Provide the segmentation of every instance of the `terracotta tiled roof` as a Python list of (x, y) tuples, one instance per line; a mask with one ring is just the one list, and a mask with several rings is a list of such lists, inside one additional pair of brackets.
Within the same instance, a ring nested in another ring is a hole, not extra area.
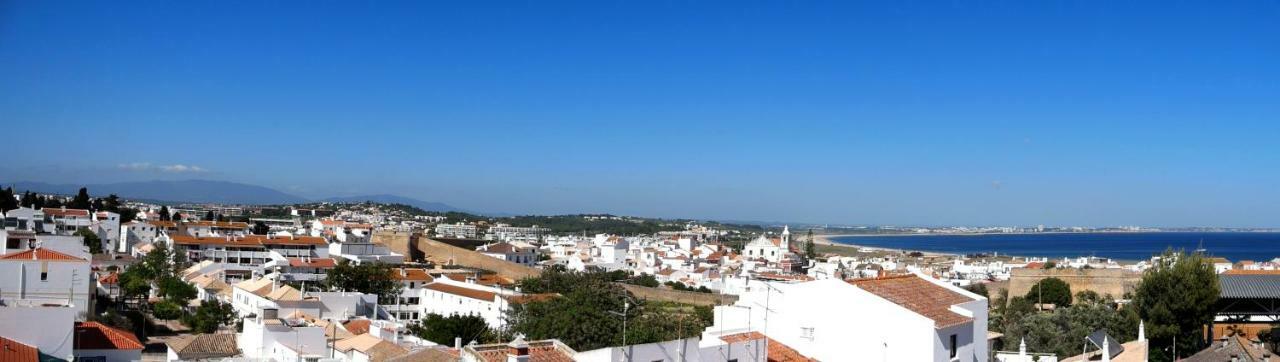
[(454, 362), (459, 361), (459, 354), (456, 349), (448, 348), (435, 347), (428, 348), (415, 352), (389, 359), (388, 362)]
[(767, 355), (766, 360), (770, 362), (817, 361), (814, 359), (806, 357), (790, 347), (764, 335), (758, 332), (748, 332), (721, 336), (720, 339), (728, 343), (737, 343), (763, 339), (767, 340)]
[[(529, 362), (569, 362), (573, 361), (572, 354), (572, 350), (566, 351), (567, 347), (563, 349), (553, 340), (547, 340), (545, 341), (534, 341), (528, 342), (528, 346)], [(507, 362), (509, 346), (505, 344), (492, 344), (468, 347), (479, 360), (487, 362)]]
[(351, 333), (357, 335), (364, 334), (368, 332), (370, 328), (371, 321), (367, 319), (358, 319), (347, 322), (343, 326)]
[(323, 268), (332, 268), (336, 267), (336, 263), (334, 259), (330, 258), (313, 258), (305, 260), (301, 258), (288, 258), (291, 267), (300, 267)]
[(150, 220), (145, 223), (161, 228), (176, 228), (177, 223), (172, 221)]
[(100, 278), (99, 281), (101, 284), (110, 285), (118, 284), (119, 273), (111, 273), (107, 275)]
[(196, 334), (174, 339), (167, 342), (168, 347), (174, 351), (180, 359), (187, 360), (193, 360), (223, 358), (236, 356), (240, 354), (239, 350), (236, 343), (236, 336), (233, 334)]
[(39, 361), (39, 354), (36, 348), (4, 337), (0, 337), (0, 361), (7, 362), (35, 362)]
[(75, 329), (76, 346), (80, 349), (105, 349), (128, 350), (140, 350), (144, 348), (142, 344), (132, 332), (122, 330), (114, 328), (95, 322), (76, 322)]
[(1045, 263), (1041, 262), (1031, 262), (1027, 264), (1024, 268), (1029, 269), (1043, 269)]
[(80, 209), (73, 209), (51, 208), (43, 208), (42, 211), (45, 215), (50, 216), (72, 216), (87, 217), (91, 214), (88, 210)]
[(243, 237), (247, 240), (253, 240), (265, 245), (316, 245), (318, 246), (327, 245), (327, 240), (321, 237), (305, 236), (279, 236), (257, 235), (247, 235)]
[[(481, 275), (475, 278), (475, 284), (490, 286), (499, 285), (509, 285), (514, 283), (512, 281), (499, 275), (493, 274), (484, 274), (486, 275)], [(444, 276), (454, 281), (465, 282), (469, 276), (467, 275), (455, 273), (453, 274), (445, 274)]]
[(417, 268), (407, 268), (403, 269), (391, 269), (391, 277), (396, 280), (403, 281), (414, 281), (429, 282), (434, 281), (435, 278), (428, 274), (428, 273), (425, 269)]
[(851, 280), (849, 283), (935, 321), (935, 328), (944, 328), (972, 321), (972, 318), (958, 314), (950, 310), (952, 305), (973, 301), (973, 299), (923, 279), (915, 275), (905, 275), (872, 279)]
[(54, 261), (87, 261), (87, 260), (59, 252), (43, 248), (37, 248), (24, 251), (7, 254), (0, 256), (0, 259), (7, 260), (31, 260)]
[(202, 237), (196, 237), (184, 235), (172, 235), (171, 238), (175, 244), (186, 245), (220, 245), (246, 247), (261, 247), (262, 245), (256, 240), (251, 240), (243, 238), (224, 236)]
[(492, 301), (495, 299), (496, 293), (486, 291), (467, 288), (453, 285), (438, 283), (433, 283), (424, 286), (424, 288), (450, 294), (485, 301)]

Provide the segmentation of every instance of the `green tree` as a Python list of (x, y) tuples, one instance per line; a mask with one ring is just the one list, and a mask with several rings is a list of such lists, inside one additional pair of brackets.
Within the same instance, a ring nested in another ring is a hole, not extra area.
[(989, 297), (988, 293), (988, 289), (985, 283), (974, 283), (964, 288), (965, 289), (975, 294), (980, 295), (984, 297)]
[(11, 186), (10, 188), (0, 189), (0, 212), (5, 212), (19, 208), (19, 203), (13, 190)]
[(120, 223), (123, 224), (130, 222), (136, 219), (138, 214), (139, 210), (132, 208), (120, 208), (116, 210), (120, 215)]
[(133, 300), (137, 302), (145, 301), (149, 295), (151, 288), (151, 278), (139, 263), (129, 267), (118, 276), (121, 289), (122, 297), (126, 300)]
[(232, 325), (236, 320), (236, 315), (233, 307), (229, 304), (216, 301), (204, 301), (195, 311), (192, 315), (184, 320), (184, 324), (193, 329), (197, 333), (215, 333), (220, 327)]
[(411, 324), (409, 328), (410, 332), (419, 337), (443, 345), (452, 345), (455, 338), (462, 338), (463, 343), (474, 341), (481, 343), (496, 342), (496, 333), (489, 328), (484, 318), (476, 315), (452, 315), (447, 317), (436, 314), (429, 314), (419, 323)]
[(195, 287), (187, 283), (175, 276), (165, 276), (158, 280), (157, 284), (158, 288), (158, 294), (167, 300), (172, 301), (181, 305), (185, 305), (191, 300), (197, 297), (198, 293)]
[(180, 318), (182, 314), (181, 306), (177, 303), (169, 300), (165, 300), (155, 304), (152, 314), (155, 318), (165, 320), (172, 320)]
[(1043, 304), (1053, 304), (1056, 308), (1060, 308), (1070, 306), (1072, 295), (1069, 284), (1062, 280), (1054, 277), (1050, 277), (1042, 279), (1032, 286), (1024, 297), (1028, 300)]
[(364, 263), (358, 264), (352, 263), (347, 260), (342, 260), (333, 268), (327, 271), (325, 282), (327, 289), (335, 291), (356, 291), (371, 294), (377, 294), (381, 300), (390, 300), (400, 293), (402, 287), (401, 283), (392, 278), (392, 270), (389, 265), (381, 263)]
[(621, 345), (623, 316), (618, 315), (625, 311), (628, 327), (626, 332), (628, 344), (650, 343), (698, 334), (710, 323), (707, 310), (681, 304), (637, 301), (612, 280), (611, 274), (595, 269), (584, 272), (568, 271), (561, 267), (544, 269), (542, 276), (520, 280), (523, 291), (534, 293), (559, 293), (562, 297), (541, 301), (514, 305), (506, 317), (511, 332), (523, 333), (531, 339), (559, 338), (574, 349), (582, 350)]
[(161, 221), (171, 221), (172, 219), (172, 215), (168, 207), (166, 206), (162, 206), (158, 213), (159, 214), (158, 216)]
[(816, 249), (814, 242), (813, 232), (810, 228), (807, 233), (807, 238), (806, 242), (804, 246), (804, 251), (806, 258), (811, 259), (816, 258), (817, 254)]
[(83, 209), (90, 209), (92, 205), (91, 200), (86, 188), (83, 187), (79, 189), (77, 194), (70, 202), (67, 206), (68, 208)]
[(270, 232), (270, 227), (262, 221), (257, 221), (252, 229), (252, 233), (256, 235), (268, 235)]
[(1212, 308), (1219, 296), (1219, 286), (1216, 274), (1211, 264), (1207, 263), (1201, 253), (1189, 254), (1169, 249), (1145, 273), (1134, 295), (1132, 305), (1142, 320), (1146, 321), (1146, 333), (1151, 345), (1151, 361), (1169, 361), (1175, 336), (1177, 341), (1177, 353), (1179, 357), (1186, 357), (1202, 349), (1204, 345), (1202, 327), (1213, 320), (1214, 313)]
[(101, 254), (103, 251), (101, 240), (94, 232), (86, 228), (77, 230), (73, 235), (82, 237), (84, 245), (88, 246), (91, 254)]

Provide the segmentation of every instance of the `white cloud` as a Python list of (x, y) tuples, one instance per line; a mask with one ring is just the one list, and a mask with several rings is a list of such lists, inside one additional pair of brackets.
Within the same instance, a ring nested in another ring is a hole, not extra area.
[(174, 164), (170, 165), (154, 165), (148, 162), (136, 162), (132, 163), (122, 164), (117, 165), (118, 169), (126, 171), (143, 172), (154, 172), (156, 171), (168, 173), (201, 173), (208, 172), (208, 170), (199, 166), (193, 165)]

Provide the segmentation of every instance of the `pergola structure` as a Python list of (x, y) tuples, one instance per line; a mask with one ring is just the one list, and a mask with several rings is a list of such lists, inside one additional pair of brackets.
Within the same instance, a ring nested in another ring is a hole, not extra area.
[(1280, 274), (1255, 274), (1235, 275), (1227, 273), (1218, 276), (1220, 291), (1219, 301), (1214, 305), (1216, 323), (1211, 321), (1206, 336), (1209, 341), (1214, 341), (1214, 324), (1240, 324), (1269, 325), (1280, 321)]

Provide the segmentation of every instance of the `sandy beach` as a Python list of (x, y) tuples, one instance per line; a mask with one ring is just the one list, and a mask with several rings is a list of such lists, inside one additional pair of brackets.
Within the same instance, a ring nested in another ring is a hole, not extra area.
[[(839, 237), (851, 237), (874, 236), (891, 236), (884, 234), (877, 234), (873, 235), (857, 234), (852, 235), (848, 234), (820, 234), (814, 236), (814, 244), (835, 247), (841, 247), (859, 250), (869, 252), (887, 252), (898, 253), (909, 252), (907, 250), (892, 248), (865, 246), (854, 244), (836, 243), (830, 238)], [(926, 256), (952, 256), (958, 254), (921, 251), (917, 251)], [(912, 235), (910, 234), (896, 234), (899, 235)]]

